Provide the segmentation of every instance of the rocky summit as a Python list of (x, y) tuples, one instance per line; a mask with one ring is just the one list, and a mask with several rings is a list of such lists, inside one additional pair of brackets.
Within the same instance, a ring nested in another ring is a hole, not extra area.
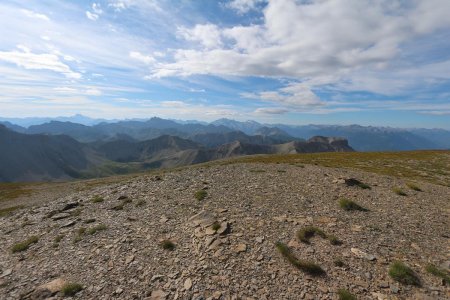
[[(61, 299), (65, 297), (82, 299), (318, 299), (449, 299), (449, 186), (422, 181), (415, 181), (357, 170), (296, 163), (290, 163), (244, 163), (210, 164), (104, 180), (72, 182), (70, 192), (56, 193), (59, 186), (41, 191), (39, 198), (26, 207), (2, 214), (0, 221), (2, 236), (0, 240), (0, 299)], [(27, 201), (32, 195), (26, 195), (14, 201)]]

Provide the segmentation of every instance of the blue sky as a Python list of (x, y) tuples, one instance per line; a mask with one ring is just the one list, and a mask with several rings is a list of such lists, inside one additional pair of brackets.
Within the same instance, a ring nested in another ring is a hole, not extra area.
[(239, 120), (254, 120), (270, 123), (305, 124), (352, 124), (406, 127), (450, 127), (450, 0), (244, 0), (222, 1), (200, 0), (111, 0), (97, 1), (7, 0), (0, 2), (0, 117), (67, 116), (79, 113), (94, 118), (143, 118), (155, 116), (168, 118), (210, 121), (224, 117)]

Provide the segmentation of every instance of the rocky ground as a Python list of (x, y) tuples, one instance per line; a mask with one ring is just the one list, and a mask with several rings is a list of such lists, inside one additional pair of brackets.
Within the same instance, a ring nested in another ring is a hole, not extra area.
[[(143, 175), (70, 193), (50, 202), (44, 202), (0, 218), (0, 299), (59, 299), (64, 297), (59, 291), (65, 282), (79, 283), (83, 288), (72, 297), (82, 299), (338, 299), (337, 290), (346, 289), (361, 299), (450, 299), (450, 290), (441, 279), (427, 272), (425, 268), (429, 263), (449, 271), (449, 208), (450, 188), (423, 182), (415, 183), (422, 191), (409, 189), (404, 180), (360, 171), (291, 164), (233, 164), (193, 167), (157, 175)], [(291, 265), (274, 246), (279, 241), (285, 243), (298, 259), (310, 260), (321, 266), (326, 274), (319, 276), (309, 275)], [(388, 276), (389, 265), (400, 260), (413, 269), (421, 281), (420, 286), (403, 285)], [(334, 246), (326, 238), (312, 237), (309, 244), (298, 241), (296, 232), (309, 225), (317, 226), (327, 234), (336, 236), (342, 243)], [(351, 199), (369, 211), (346, 211), (339, 207), (340, 198)], [(344, 181), (349, 178), (355, 178), (368, 185), (371, 189), (349, 186)], [(25, 249), (19, 249), (17, 244), (33, 236), (38, 237)], [(200, 190), (206, 191), (206, 197), (199, 201), (195, 195)], [(392, 190), (399, 186), (407, 195), (399, 195)]]

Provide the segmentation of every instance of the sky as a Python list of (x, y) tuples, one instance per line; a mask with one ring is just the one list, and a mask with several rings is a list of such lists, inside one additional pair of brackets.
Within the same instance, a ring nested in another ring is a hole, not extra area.
[(94, 118), (122, 119), (159, 117), (186, 120), (212, 121), (221, 118), (291, 124), (352, 124), (403, 127), (450, 128), (450, 0), (141, 0), (65, 1), (59, 0), (1, 0), (0, 5), (0, 117), (51, 117), (81, 114)]

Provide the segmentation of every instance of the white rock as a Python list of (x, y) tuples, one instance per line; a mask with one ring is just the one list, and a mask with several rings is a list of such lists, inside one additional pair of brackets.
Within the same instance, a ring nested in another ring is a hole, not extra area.
[(185, 280), (184, 285), (184, 289), (186, 290), (190, 290), (192, 286), (192, 280), (189, 278)]

